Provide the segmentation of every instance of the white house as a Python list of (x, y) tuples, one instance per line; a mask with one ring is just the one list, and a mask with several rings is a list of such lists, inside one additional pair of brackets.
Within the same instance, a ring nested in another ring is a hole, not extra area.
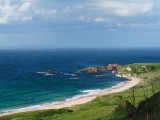
[(129, 67), (126, 68), (127, 71), (131, 71), (132, 69)]

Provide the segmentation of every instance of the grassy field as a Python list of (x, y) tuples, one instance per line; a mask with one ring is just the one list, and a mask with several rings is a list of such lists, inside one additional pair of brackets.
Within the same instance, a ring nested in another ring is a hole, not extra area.
[[(132, 113), (138, 111), (143, 108), (143, 104), (147, 105), (146, 104), (145, 102), (150, 101), (151, 104), (152, 102), (152, 97), (156, 95), (157, 95), (160, 90), (160, 63), (138, 63), (136, 64), (132, 64), (124, 66), (123, 67), (121, 73), (124, 74), (129, 74), (143, 78), (143, 81), (133, 88), (125, 91), (123, 92), (117, 93), (110, 95), (99, 97), (96, 99), (92, 101), (82, 105), (78, 105), (70, 108), (65, 108), (57, 110), (46, 110), (21, 113), (11, 115), (0, 117), (0, 120), (130, 120), (135, 119), (131, 116), (135, 115)], [(159, 120), (157, 116), (155, 117), (152, 112), (147, 112), (147, 117), (151, 120), (155, 119)], [(137, 119), (140, 120), (145, 120), (146, 118), (146, 112), (142, 110), (142, 112)], [(130, 69), (128, 72), (127, 68), (131, 68), (131, 72)], [(153, 103), (155, 107), (156, 102), (153, 102)], [(150, 108), (148, 107), (148, 109), (152, 109)], [(128, 103), (129, 107), (127, 105)], [(132, 109), (133, 107), (134, 111)]]

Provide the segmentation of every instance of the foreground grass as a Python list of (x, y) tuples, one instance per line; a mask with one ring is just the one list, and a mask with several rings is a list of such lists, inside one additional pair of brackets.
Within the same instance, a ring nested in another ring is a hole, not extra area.
[[(127, 113), (119, 114), (116, 110), (116, 106), (120, 104), (122, 100), (127, 100), (131, 102), (133, 98), (132, 99), (132, 94), (131, 90), (127, 90), (125, 91), (120, 93), (116, 93), (114, 94), (101, 97), (99, 97), (96, 99), (92, 101), (82, 105), (78, 105), (70, 108), (65, 108), (57, 110), (47, 110), (37, 111), (22, 113), (15, 114), (6, 116), (0, 117), (0, 120), (115, 120), (130, 119), (128, 118), (127, 117)], [(144, 95), (144, 90), (148, 98), (152, 96), (155, 93), (159, 91), (160, 91), (160, 86), (159, 82), (160, 74), (160, 65), (159, 63), (155, 64), (151, 63), (147, 63), (143, 64), (135, 64), (124, 66), (124, 69), (129, 66), (136, 67), (137, 69), (137, 66), (141, 69), (140, 67), (145, 65), (152, 69), (149, 71), (139, 71), (135, 73), (140, 77), (144, 79), (141, 83), (134, 88), (135, 96), (135, 106), (137, 106), (146, 99)], [(153, 87), (150, 83), (151, 80), (155, 82), (154, 87), (154, 93), (153, 92)], [(152, 115), (150, 115), (149, 118), (152, 119)], [(121, 72), (125, 72), (127, 71), (123, 71)]]

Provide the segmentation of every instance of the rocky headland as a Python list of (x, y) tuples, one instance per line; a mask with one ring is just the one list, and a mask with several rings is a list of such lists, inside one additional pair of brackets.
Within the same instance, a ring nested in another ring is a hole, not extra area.
[(97, 73), (101, 71), (112, 71), (114, 73), (119, 73), (122, 67), (122, 65), (118, 64), (108, 64), (110, 65), (106, 66), (92, 67), (84, 68), (77, 71), (76, 73), (80, 74), (83, 73)]
[[(111, 71), (116, 74), (119, 73), (122, 67), (122, 65), (118, 64), (110, 64), (106, 66), (91, 67), (81, 69), (75, 72), (76, 74), (89, 73), (94, 73), (94, 74), (98, 73), (102, 71)], [(43, 74), (48, 76), (49, 75), (63, 74), (68, 75), (73, 75), (75, 74), (71, 74), (57, 71), (53, 70), (49, 70), (41, 72), (36, 72), (39, 74)]]

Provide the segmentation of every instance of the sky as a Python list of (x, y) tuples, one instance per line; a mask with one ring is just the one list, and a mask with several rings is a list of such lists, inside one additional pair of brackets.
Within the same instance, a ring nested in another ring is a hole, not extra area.
[(41, 49), (82, 48), (113, 48), (118, 47), (122, 48), (129, 47), (160, 47), (160, 0), (0, 0), (0, 49)]

